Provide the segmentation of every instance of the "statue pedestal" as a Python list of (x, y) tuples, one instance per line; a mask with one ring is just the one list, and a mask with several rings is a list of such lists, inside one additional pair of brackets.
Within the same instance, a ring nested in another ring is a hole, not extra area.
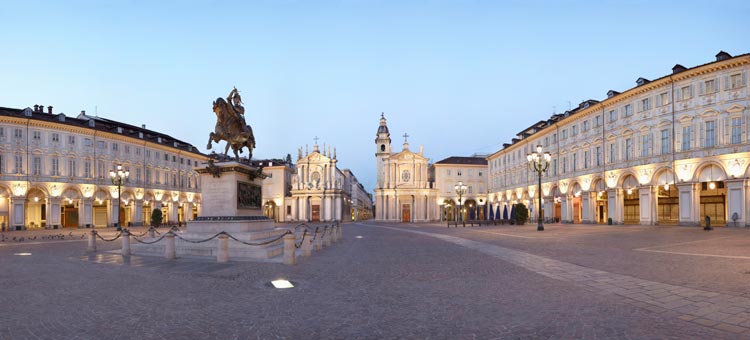
[[(264, 216), (261, 209), (262, 199), (261, 194), (262, 180), (257, 169), (248, 165), (232, 161), (219, 163), (203, 168), (195, 168), (201, 174), (201, 193), (202, 215), (187, 224), (187, 229), (178, 235), (184, 238), (197, 241), (209, 238), (223, 231), (242, 241), (254, 243), (261, 243), (276, 238), (285, 233), (286, 229), (274, 228), (274, 221)], [(283, 244), (281, 239), (263, 246), (250, 246), (229, 239), (229, 260), (269, 259), (282, 254)], [(176, 255), (186, 257), (217, 257), (219, 247), (218, 238), (202, 243), (191, 243), (176, 238)], [(136, 253), (144, 254), (163, 255), (165, 250), (165, 242), (159, 242), (153, 245), (141, 244), (133, 247)]]

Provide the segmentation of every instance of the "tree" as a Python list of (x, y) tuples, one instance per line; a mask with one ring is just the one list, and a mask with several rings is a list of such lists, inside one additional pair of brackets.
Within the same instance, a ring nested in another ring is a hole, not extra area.
[(522, 225), (528, 220), (529, 214), (528, 208), (522, 203), (517, 203), (515, 206), (515, 216), (516, 224), (518, 225)]
[(285, 161), (289, 166), (293, 165), (292, 159), (290, 154), (287, 154)]
[(151, 222), (152, 226), (156, 228), (160, 226), (162, 222), (163, 216), (162, 217), (162, 212), (160, 209), (156, 209), (152, 211), (151, 218)]

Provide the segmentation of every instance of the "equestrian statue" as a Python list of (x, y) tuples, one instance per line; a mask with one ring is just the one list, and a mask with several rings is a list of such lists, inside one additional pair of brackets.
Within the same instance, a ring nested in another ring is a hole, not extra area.
[(243, 148), (247, 147), (249, 154), (247, 159), (251, 159), (253, 150), (256, 146), (252, 128), (246, 124), (244, 115), (245, 111), (239, 92), (235, 86), (226, 99), (219, 97), (213, 103), (213, 110), (217, 116), (217, 120), (214, 132), (210, 132), (207, 149), (212, 149), (212, 141), (218, 144), (221, 140), (227, 142), (224, 155), (226, 157), (230, 146), (235, 154), (235, 160), (239, 162), (239, 154), (242, 153)]

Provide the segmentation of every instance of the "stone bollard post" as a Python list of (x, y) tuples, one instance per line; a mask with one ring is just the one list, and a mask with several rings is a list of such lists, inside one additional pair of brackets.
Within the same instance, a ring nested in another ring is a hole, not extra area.
[(332, 227), (327, 230), (328, 231), (324, 234), (325, 236), (323, 241), (326, 243), (324, 244), (325, 248), (329, 248), (331, 245), (331, 239), (333, 230)]
[(311, 256), (312, 254), (312, 246), (310, 240), (311, 242), (312, 237), (309, 233), (307, 236), (303, 238), (301, 247), (302, 251), (302, 256)]
[(332, 231), (331, 237), (332, 243), (336, 243), (338, 240), (338, 230), (339, 226), (338, 225), (334, 225)]
[(314, 250), (317, 251), (323, 250), (322, 249), (322, 232), (318, 229), (316, 233), (316, 235), (314, 243)]
[(283, 237), (283, 263), (287, 265), (296, 265), (295, 242), (296, 238), (294, 234), (288, 234)]
[(343, 239), (343, 225), (339, 224), (338, 227), (338, 239), (341, 240)]
[(121, 234), (122, 242), (122, 247), (121, 251), (122, 255), (129, 255), (131, 254), (130, 241), (130, 234), (128, 230), (126, 229), (122, 229), (122, 236)]
[(96, 252), (96, 241), (95, 243), (96, 237), (96, 232), (93, 230), (91, 230), (89, 234), (88, 241), (88, 246), (87, 250), (90, 252)]
[(164, 255), (166, 259), (176, 259), (175, 235), (170, 232), (165, 235), (166, 241), (165, 251), (165, 255)]
[(219, 236), (218, 235), (219, 242), (218, 240), (218, 245), (217, 262), (220, 263), (224, 263), (228, 262), (229, 257), (228, 252), (228, 236), (224, 234), (223, 234)]
[(149, 230), (149, 237), (153, 239), (154, 237), (155, 239), (155, 229), (152, 227), (150, 227)]

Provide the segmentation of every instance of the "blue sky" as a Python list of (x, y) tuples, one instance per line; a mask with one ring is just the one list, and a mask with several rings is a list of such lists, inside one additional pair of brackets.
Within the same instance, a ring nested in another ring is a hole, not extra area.
[(750, 1), (591, 1), (278, 1), (21, 1), (0, 3), (0, 75), (0, 106), (22, 108), (36, 104), (53, 105), (56, 111), (72, 115), (82, 110), (136, 125), (140, 124), (191, 143), (203, 150), (216, 119), (210, 104), (218, 97), (225, 97), (234, 85), (242, 92), (248, 122), (253, 126), (258, 143), (255, 158), (282, 158), (289, 152), (295, 160), (297, 147), (312, 143), (317, 134), (325, 144), (337, 146), (340, 168), (351, 168), (369, 191), (375, 186), (374, 138), (381, 112), (385, 112), (396, 150), (400, 150), (403, 133), (408, 132), (412, 149), (424, 144), (426, 156), (435, 161), (454, 155), (495, 152), (518, 132), (533, 123), (587, 99), (603, 99), (609, 89), (621, 91), (633, 87), (638, 76), (652, 79), (667, 75), (676, 62), (688, 67), (712, 61), (720, 49), (734, 55), (750, 52), (747, 18), (750, 13)]

